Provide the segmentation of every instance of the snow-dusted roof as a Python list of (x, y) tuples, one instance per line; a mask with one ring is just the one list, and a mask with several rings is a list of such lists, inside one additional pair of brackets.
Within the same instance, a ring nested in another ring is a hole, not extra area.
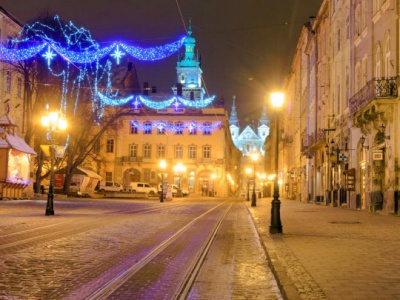
[(37, 153), (21, 138), (18, 135), (5, 133), (4, 130), (0, 129), (0, 134), (4, 134), (5, 138), (0, 137), (0, 148), (7, 149), (13, 149), (26, 153), (36, 155)]

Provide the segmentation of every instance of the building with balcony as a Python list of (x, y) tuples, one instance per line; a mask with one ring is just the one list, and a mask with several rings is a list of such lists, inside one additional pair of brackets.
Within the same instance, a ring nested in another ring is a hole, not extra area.
[[(399, 33), (398, 2), (389, 0), (381, 1), (356, 0), (332, 1), (324, 0), (318, 13), (303, 28), (292, 64), (292, 70), (283, 84), (290, 104), (281, 121), (284, 128), (295, 128), (294, 139), (300, 141), (300, 150), (294, 149), (298, 155), (297, 165), (285, 154), (280, 165), (281, 170), (299, 170), (297, 179), (301, 186), (301, 201), (311, 201), (328, 205), (339, 206), (373, 211), (380, 210), (390, 213), (398, 213), (399, 165), (400, 147), (396, 134), (400, 128), (400, 124), (397, 117), (399, 109), (398, 99), (399, 47), (397, 40)], [(295, 124), (294, 119), (301, 120), (299, 125)], [(284, 145), (280, 142), (280, 149), (284, 149)], [(291, 184), (288, 177), (285, 182)]]

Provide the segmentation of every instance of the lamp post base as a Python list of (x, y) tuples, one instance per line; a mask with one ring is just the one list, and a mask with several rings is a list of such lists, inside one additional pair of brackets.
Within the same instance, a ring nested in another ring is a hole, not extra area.
[(251, 205), (252, 207), (256, 207), (256, 196), (255, 192), (253, 192), (252, 197)]
[(269, 232), (272, 234), (281, 233), (283, 232), (280, 217), (280, 207), (281, 203), (279, 199), (273, 199), (271, 203), (271, 224), (269, 228)]

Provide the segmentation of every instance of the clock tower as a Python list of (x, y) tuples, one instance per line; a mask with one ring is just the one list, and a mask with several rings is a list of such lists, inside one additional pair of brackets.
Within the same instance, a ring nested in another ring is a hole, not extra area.
[(195, 49), (196, 39), (192, 35), (192, 28), (191, 21), (189, 21), (189, 26), (186, 38), (184, 44), (185, 48), (185, 52), (182, 58), (180, 56), (177, 63), (177, 84), (172, 87), (174, 94), (182, 97), (186, 99), (195, 100), (203, 100), (205, 92), (202, 86), (202, 74), (201, 63), (198, 55), (199, 54), (195, 55)]

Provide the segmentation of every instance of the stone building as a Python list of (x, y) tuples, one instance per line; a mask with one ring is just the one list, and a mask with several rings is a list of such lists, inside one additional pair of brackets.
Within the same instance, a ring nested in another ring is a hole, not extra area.
[[(121, 119), (114, 132), (110, 132), (104, 137), (105, 153), (106, 160), (100, 171), (100, 175), (106, 180), (117, 181), (125, 185), (130, 182), (141, 181), (156, 185), (160, 183), (162, 178), (170, 184), (174, 183), (194, 193), (210, 196), (228, 196), (237, 194), (241, 152), (234, 145), (230, 133), (228, 115), (222, 103), (214, 103), (214, 97), (206, 97), (202, 82), (202, 71), (200, 62), (195, 50), (196, 41), (192, 34), (191, 24), (189, 25), (188, 36), (184, 43), (185, 49), (177, 63), (177, 84), (172, 87), (172, 93), (168, 95), (157, 92), (155, 88), (148, 90), (148, 84), (144, 84), (142, 95), (136, 95), (133, 102), (134, 112), (131, 116)], [(165, 160), (167, 165), (165, 171), (160, 168), (160, 160)], [(134, 79), (129, 85), (137, 86), (137, 76), (127, 76)], [(178, 165), (184, 168), (178, 169)]]
[(373, 211), (382, 210), (388, 213), (398, 213), (399, 168), (398, 161), (400, 153), (397, 135), (400, 123), (397, 116), (399, 109), (398, 101), (399, 47), (397, 42), (399, 33), (399, 21), (397, 17), (399, 10), (398, 1), (378, 1), (356, 0), (330, 1), (324, 0), (318, 13), (303, 27), (292, 63), (291, 73), (283, 83), (290, 104), (282, 115), (283, 128), (293, 137), (295, 142), (289, 146), (281, 142), (280, 146), (281, 152), (290, 147), (290, 153), (296, 153), (297, 161), (292, 161), (290, 156), (279, 153), (281, 157), (280, 169), (284, 175), (284, 182), (291, 187), (295, 183), (301, 187), (297, 192), (297, 197), (302, 201), (310, 201), (332, 205)]

